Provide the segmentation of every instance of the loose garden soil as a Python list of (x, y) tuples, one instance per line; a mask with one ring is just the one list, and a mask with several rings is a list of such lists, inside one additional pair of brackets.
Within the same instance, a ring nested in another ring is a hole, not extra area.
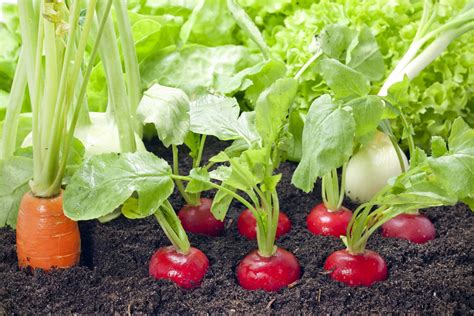
[[(323, 262), (330, 253), (344, 247), (339, 239), (313, 236), (305, 227), (305, 218), (312, 206), (321, 201), (319, 186), (309, 196), (292, 186), (290, 180), (296, 164), (284, 163), (280, 169), (284, 177), (279, 186), (280, 204), (293, 223), (291, 232), (278, 240), (278, 245), (294, 253), (298, 258), (303, 269), (302, 279), (295, 284), (276, 293), (244, 291), (237, 283), (234, 270), (237, 264), (244, 255), (256, 247), (256, 242), (246, 240), (238, 235), (235, 220), (242, 206), (234, 202), (227, 221), (227, 228), (223, 237), (211, 238), (190, 234), (191, 244), (206, 253), (210, 261), (210, 268), (201, 286), (193, 291), (183, 290), (168, 282), (154, 280), (148, 276), (148, 261), (156, 249), (170, 244), (153, 217), (141, 220), (118, 219), (108, 224), (101, 224), (96, 221), (81, 222), (82, 250), (81, 265), (68, 270), (55, 270), (48, 273), (18, 269), (15, 248), (15, 231), (6, 228), (0, 229), (0, 314), (63, 314), (118, 313), (122, 314), (145, 313), (165, 313), (169, 314), (196, 313), (226, 314), (239, 313), (265, 314), (274, 313), (290, 315), (299, 314), (379, 313), (396, 312), (420, 314), (474, 314), (473, 231), (474, 217), (465, 205), (427, 209), (423, 212), (432, 220), (437, 230), (437, 239), (423, 245), (410, 244), (406, 241), (382, 238), (378, 233), (370, 239), (368, 248), (376, 251), (386, 259), (389, 269), (389, 279), (368, 288), (362, 287), (352, 288), (331, 280), (322, 270)], [(169, 161), (170, 152), (152, 142), (148, 148)], [(217, 152), (222, 145), (211, 141), (207, 149), (208, 154)], [(171, 200), (177, 211), (182, 204), (182, 199), (175, 193)], [(183, 152), (182, 157), (184, 167), (190, 163)], [(354, 209), (354, 205), (346, 201), (345, 205)]]

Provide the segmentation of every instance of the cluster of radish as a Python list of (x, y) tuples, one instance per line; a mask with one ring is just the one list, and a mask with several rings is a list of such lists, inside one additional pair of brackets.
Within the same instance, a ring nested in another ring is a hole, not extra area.
[[(104, 223), (122, 215), (132, 220), (154, 216), (172, 245), (158, 250), (150, 259), (149, 272), (154, 278), (170, 280), (188, 290), (200, 285), (209, 267), (209, 261), (204, 253), (190, 245), (186, 232), (219, 237), (225, 228), (224, 219), (234, 199), (245, 207), (237, 220), (237, 229), (244, 238), (257, 241), (258, 247), (239, 262), (236, 273), (239, 284), (249, 290), (278, 291), (301, 277), (301, 265), (292, 253), (275, 245), (275, 239), (291, 231), (291, 221), (280, 209), (277, 187), (282, 175), (277, 172), (280, 163), (287, 158), (284, 145), (287, 141), (288, 119), (298, 92), (298, 79), (314, 62), (333, 93), (321, 95), (312, 102), (304, 121), (301, 158), (292, 178), (292, 184), (306, 192), (311, 192), (317, 179), (321, 179), (323, 201), (312, 209), (307, 218), (307, 229), (315, 235), (341, 238), (347, 248), (329, 255), (324, 266), (332, 278), (352, 286), (368, 286), (387, 277), (387, 267), (382, 257), (366, 248), (367, 240), (381, 227), (383, 236), (406, 239), (415, 243), (424, 243), (436, 237), (434, 225), (418, 211), (431, 206), (452, 205), (460, 201), (472, 203), (474, 196), (474, 131), (460, 117), (454, 121), (447, 144), (441, 137), (433, 138), (431, 157), (415, 146), (397, 95), (404, 94), (402, 80), (407, 84), (457, 37), (469, 29), (462, 27), (474, 12), (471, 5), (458, 16), (433, 30), (432, 7), (426, 3), (419, 31), (407, 53), (384, 83), (378, 95), (371, 95), (371, 83), (382, 80), (384, 75), (383, 57), (369, 28), (351, 29), (348, 25), (330, 24), (321, 32), (313, 55), (293, 78), (287, 78), (287, 65), (274, 59), (257, 28), (243, 10), (233, 1), (226, 2), (236, 22), (261, 51), (262, 60), (251, 71), (272, 70), (276, 75), (254, 90), (254, 111), (241, 112), (238, 100), (232, 96), (208, 92), (195, 95), (178, 88), (153, 83), (142, 93), (139, 68), (125, 1), (90, 1), (80, 23), (82, 2), (34, 2), (19, 0), (19, 13), (24, 39), (8, 106), (2, 138), (0, 168), (12, 184), (9, 198), (13, 201), (24, 193), (19, 207), (17, 229), (17, 249), (19, 266), (46, 269), (71, 267), (80, 261), (80, 237), (77, 221), (97, 219)], [(91, 113), (84, 104), (87, 84), (98, 55), (103, 65), (110, 105), (106, 113)], [(153, 124), (159, 140), (174, 153), (172, 165), (144, 149), (141, 135), (146, 124)], [(24, 140), (17, 156), (16, 149), (21, 108), (27, 89), (32, 103), (32, 133)], [(207, 135), (234, 142), (203, 165), (202, 158)], [(401, 149), (388, 121), (396, 118), (402, 121), (409, 149), (410, 164)], [(188, 146), (193, 162), (188, 175), (180, 174), (178, 148), (181, 144)], [(178, 213), (168, 200), (176, 187), (186, 203)], [(353, 212), (342, 206), (345, 193), (361, 205)], [(201, 192), (215, 189), (213, 200), (201, 197)], [(90, 42), (92, 47), (86, 68), (84, 55)], [(112, 4), (115, 11), (117, 29), (110, 14)], [(455, 169), (458, 179), (452, 180), (451, 169)], [(251, 80), (245, 79), (240, 86), (247, 86)]]

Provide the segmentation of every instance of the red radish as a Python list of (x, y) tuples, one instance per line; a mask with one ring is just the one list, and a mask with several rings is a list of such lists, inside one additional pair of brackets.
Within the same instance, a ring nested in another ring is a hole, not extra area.
[(290, 252), (281, 248), (277, 248), (276, 252), (272, 256), (268, 257), (261, 256), (257, 250), (250, 252), (239, 264), (237, 268), (237, 278), (240, 285), (247, 290), (257, 290), (262, 289), (266, 291), (277, 291), (282, 288), (285, 287), (299, 279), (301, 273), (299, 264), (295, 256)]
[(207, 198), (200, 198), (200, 205), (195, 206), (193, 205), (186, 205), (179, 211), (178, 216), (185, 230), (188, 232), (210, 236), (220, 236), (224, 229), (225, 225), (224, 221), (220, 221), (215, 218), (211, 212), (212, 200)]
[(209, 261), (205, 254), (201, 251), (193, 247), (190, 248), (188, 253), (186, 254), (178, 252), (174, 246), (167, 246), (159, 249), (152, 257), (149, 266), (149, 272), (156, 280), (165, 279), (170, 280), (179, 286), (186, 289), (191, 289), (199, 286), (209, 267)]
[(352, 212), (347, 208), (343, 207), (336, 211), (329, 211), (323, 202), (314, 207), (311, 211), (307, 218), (307, 227), (313, 234), (317, 235), (330, 236), (334, 236), (338, 237), (346, 234), (347, 227), (350, 221), (352, 216)]
[[(255, 217), (249, 209), (245, 209), (241, 214), (238, 219), (237, 225), (240, 235), (246, 237), (251, 240), (256, 239), (257, 235), (257, 225)], [(276, 239), (283, 235), (287, 233), (291, 230), (291, 222), (285, 213), (279, 212), (278, 225), (276, 231)]]
[(405, 239), (415, 243), (425, 243), (435, 238), (436, 234), (435, 228), (431, 221), (426, 216), (419, 214), (400, 214), (382, 225), (382, 236), (387, 237)]
[(388, 273), (387, 266), (383, 258), (374, 251), (366, 250), (360, 254), (352, 254), (346, 249), (333, 252), (327, 259), (324, 265), (324, 269), (327, 271), (332, 271), (330, 274), (333, 279), (347, 284), (350, 286), (370, 286), (376, 282), (386, 280)]

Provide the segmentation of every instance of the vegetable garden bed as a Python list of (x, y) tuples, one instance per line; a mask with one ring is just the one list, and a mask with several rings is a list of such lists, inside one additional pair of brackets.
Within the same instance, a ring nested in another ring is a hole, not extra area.
[[(231, 208), (224, 235), (220, 237), (208, 237), (189, 234), (191, 243), (206, 254), (210, 262), (210, 268), (200, 287), (191, 291), (179, 289), (174, 283), (154, 280), (148, 276), (148, 264), (151, 256), (157, 248), (168, 245), (168, 240), (154, 218), (133, 221), (122, 218), (106, 224), (95, 221), (81, 222), (82, 253), (80, 265), (71, 269), (43, 272), (19, 271), (15, 251), (15, 231), (7, 228), (0, 229), (0, 301), (0, 314), (89, 313), (210, 313), (278, 313), (290, 315), (298, 313), (383, 312), (403, 312), (436, 314), (454, 313), (466, 315), (473, 312), (473, 233), (474, 218), (468, 207), (462, 204), (452, 207), (431, 208), (423, 211), (433, 222), (437, 231), (437, 238), (425, 244), (416, 244), (394, 238), (382, 238), (378, 232), (369, 241), (368, 247), (383, 256), (388, 264), (389, 278), (370, 287), (350, 287), (330, 279), (323, 271), (322, 266), (329, 254), (343, 247), (339, 238), (316, 236), (307, 231), (305, 223), (308, 210), (321, 200), (319, 185), (308, 195), (289, 184), (296, 165), (286, 162), (280, 167), (283, 177), (278, 189), (281, 201), (281, 208), (290, 218), (293, 224), (291, 232), (279, 239), (278, 244), (296, 255), (302, 267), (302, 278), (292, 286), (276, 292), (246, 291), (238, 285), (235, 275), (235, 268), (244, 255), (256, 247), (256, 243), (239, 236), (236, 226), (236, 219), (243, 207), (235, 202)], [(171, 152), (154, 143), (150, 144), (151, 151), (171, 162)], [(207, 156), (222, 149), (223, 143), (209, 142)], [(170, 200), (177, 209), (182, 203), (181, 197), (175, 192)], [(183, 169), (191, 165), (190, 159), (183, 153)], [(347, 199), (343, 204), (356, 209)]]

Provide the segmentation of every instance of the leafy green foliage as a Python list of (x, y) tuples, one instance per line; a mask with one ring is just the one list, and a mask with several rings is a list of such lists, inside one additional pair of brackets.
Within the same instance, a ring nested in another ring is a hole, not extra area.
[(171, 169), (165, 161), (147, 152), (135, 152), (137, 153), (113, 154), (105, 154), (92, 157), (86, 160), (72, 178), (64, 193), (64, 209), (67, 216), (75, 220), (85, 220), (97, 218), (111, 213), (128, 199), (136, 192), (139, 200), (138, 211), (141, 217), (152, 215), (173, 192), (174, 184), (170, 177)]
[(23, 157), (17, 157), (13, 156), (7, 160), (0, 160), (0, 227), (8, 226), (15, 228), (17, 220), (18, 210), (21, 199), (25, 193), (29, 190), (29, 182), (33, 176), (33, 162), (31, 158)]
[(307, 192), (311, 191), (317, 178), (323, 176), (333, 169), (339, 167), (348, 160), (352, 153), (354, 134), (356, 129), (354, 120), (350, 113), (341, 107), (334, 103), (329, 95), (324, 95), (314, 101), (307, 115), (303, 131), (303, 152), (301, 161), (296, 169), (292, 179), (292, 183), (299, 188)]
[(247, 113), (243, 113), (239, 116), (240, 109), (236, 99), (228, 97), (209, 94), (205, 94), (190, 103), (190, 113), (191, 123), (190, 130), (195, 133), (206, 135), (212, 135), (222, 140), (228, 140), (243, 139), (249, 144), (253, 143), (258, 137), (251, 123), (251, 116)]
[[(367, 38), (364, 29), (366, 25), (379, 46), (385, 70), (383, 78), (387, 76), (407, 50), (416, 33), (422, 9), (422, 3), (405, 0), (387, 3), (376, 0), (360, 1), (355, 0), (289, 1), (274, 1), (270, 4), (266, 1), (242, 0), (240, 2), (263, 29), (263, 34), (273, 54), (288, 65), (288, 76), (294, 75), (314, 53), (311, 48), (314, 36), (324, 37), (324, 29), (335, 22), (342, 31), (346, 26), (359, 32), (359, 38)], [(474, 33), (470, 32), (451, 44), (441, 58), (438, 58), (431, 64), (403, 91), (406, 101), (402, 103), (408, 122), (414, 127), (416, 144), (428, 151), (431, 135), (439, 135), (447, 140), (453, 120), (462, 116), (471, 127), (474, 123), (472, 89), (473, 91), (474, 61), (473, 55), (474, 47)], [(301, 77), (296, 104), (304, 113), (315, 98), (330, 91), (326, 81), (317, 71), (308, 71)], [(438, 14), (440, 23), (444, 22), (461, 10), (468, 1), (463, 0), (441, 4)], [(376, 76), (370, 76), (369, 72), (378, 68), (379, 61), (370, 67), (367, 61), (367, 67), (356, 69), (370, 78), (374, 84), (371, 93), (377, 92), (382, 83)], [(391, 123), (397, 136), (402, 133), (402, 123), (397, 120)], [(353, 68), (352, 61), (347, 64), (345, 58), (330, 56)], [(367, 56), (365, 45), (360, 47), (360, 56)], [(347, 46), (350, 40), (340, 40), (341, 46)], [(343, 31), (333, 32), (342, 36)], [(300, 26), (304, 20), (304, 29)]]
[(326, 80), (327, 84), (332, 90), (337, 98), (342, 98), (352, 96), (363, 96), (368, 94), (370, 90), (370, 84), (368, 79), (361, 73), (343, 64), (335, 59), (323, 59), (320, 64), (322, 75)]
[[(433, 157), (427, 160), (430, 166), (439, 183), (444, 189), (454, 193), (460, 200), (474, 194), (474, 130), (467, 125), (460, 117), (454, 121), (449, 138), (448, 137), (449, 150), (441, 156), (439, 156), (444, 150), (441, 146), (437, 145), (438, 149), (435, 152), (438, 157)], [(435, 142), (439, 144), (440, 141)]]
[(146, 86), (150, 83), (155, 80), (162, 85), (180, 88), (183, 90), (192, 98), (197, 94), (206, 92), (206, 90), (217, 90), (216, 87), (221, 86), (220, 80), (225, 80), (237, 73), (256, 64), (261, 61), (261, 55), (252, 54), (246, 47), (230, 45), (213, 47), (209, 47), (198, 45), (187, 45), (178, 50), (173, 46), (157, 51), (142, 62), (140, 67), (143, 85)]
[(186, 136), (189, 131), (189, 100), (187, 95), (181, 89), (167, 87), (157, 84), (153, 84), (149, 89), (145, 91), (142, 99), (137, 109), (137, 115), (139, 120), (144, 123), (154, 123), (158, 136), (166, 147), (172, 144), (177, 145), (183, 144)]
[(280, 132), (289, 110), (296, 95), (297, 87), (297, 82), (293, 79), (279, 79), (265, 90), (261, 94), (257, 100), (256, 105), (256, 127), (258, 132), (265, 143), (265, 146), (271, 146)]

